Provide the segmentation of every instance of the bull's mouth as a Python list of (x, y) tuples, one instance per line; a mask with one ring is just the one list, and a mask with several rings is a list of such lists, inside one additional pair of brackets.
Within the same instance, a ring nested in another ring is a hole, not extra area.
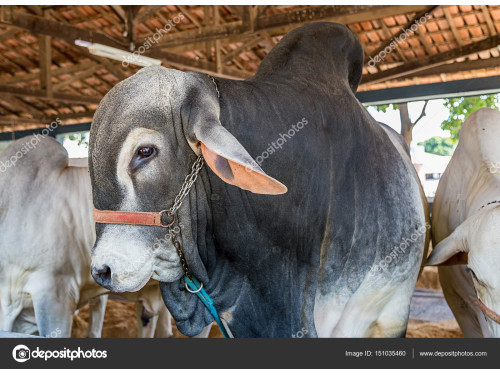
[(153, 272), (151, 272), (151, 274), (135, 288), (130, 289), (129, 292), (136, 292), (140, 290), (149, 282), (153, 275)]

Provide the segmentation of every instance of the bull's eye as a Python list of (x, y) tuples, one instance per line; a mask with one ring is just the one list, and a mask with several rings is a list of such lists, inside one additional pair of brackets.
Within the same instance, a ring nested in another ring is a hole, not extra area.
[(159, 153), (156, 147), (152, 145), (143, 145), (138, 148), (131, 160), (129, 168), (132, 172), (143, 166), (147, 164), (154, 159), (154, 157)]
[(140, 159), (141, 158), (147, 158), (151, 156), (155, 153), (155, 148), (150, 146), (146, 146), (139, 149), (137, 153)]

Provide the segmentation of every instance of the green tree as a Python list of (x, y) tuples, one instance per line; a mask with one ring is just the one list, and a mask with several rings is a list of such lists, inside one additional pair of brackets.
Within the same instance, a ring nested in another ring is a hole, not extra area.
[(462, 124), (467, 117), (479, 109), (486, 107), (495, 109), (499, 109), (499, 100), (497, 95), (481, 95), (483, 96), (467, 97), (463, 97), (446, 99), (444, 105), (449, 111), (449, 117), (441, 125), (441, 129), (450, 131), (451, 138), (455, 144), (458, 142), (459, 134)]
[(452, 139), (448, 136), (447, 138), (435, 136), (423, 142), (419, 142), (418, 145), (424, 145), (425, 152), (438, 155), (444, 156), (448, 156), (452, 155), (454, 147), (454, 143)]
[(76, 134), (71, 134), (67, 137), (71, 140), (74, 141), (78, 141), (78, 146), (84, 145), (84, 147), (88, 148), (89, 144), (88, 139), (88, 133), (74, 133)]
[(387, 109), (390, 108), (394, 110), (399, 110), (401, 122), (401, 134), (407, 143), (410, 148), (412, 137), (412, 131), (415, 126), (422, 118), (426, 116), (426, 112), (425, 112), (428, 102), (426, 100), (419, 116), (415, 121), (411, 121), (408, 109), (408, 103), (397, 104), (399, 105), (393, 104), (380, 105), (374, 106), (376, 110), (380, 112), (386, 113)]

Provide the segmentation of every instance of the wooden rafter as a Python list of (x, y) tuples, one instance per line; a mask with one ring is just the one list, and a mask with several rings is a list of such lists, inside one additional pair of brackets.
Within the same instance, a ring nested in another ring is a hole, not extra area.
[(283, 27), (289, 27), (311, 22), (323, 20), (346, 23), (360, 22), (368, 20), (406, 13), (415, 12), (420, 12), (429, 6), (318, 6), (311, 9), (307, 8), (306, 10), (283, 13), (269, 16), (262, 16), (256, 19), (254, 30), (250, 30), (248, 26), (241, 21), (231, 22), (195, 30), (185, 31), (173, 34), (168, 34), (162, 37), (161, 47), (173, 47), (198, 42), (213, 41), (219, 39), (226, 39), (235, 36), (242, 36), (265, 30)]
[(224, 56), (223, 61), (224, 63), (231, 60), (250, 48), (252, 48), (262, 41), (262, 37), (259, 35), (242, 44), (241, 46), (234, 50), (229, 52), (228, 54)]
[(52, 83), (52, 78), (51, 71), (52, 61), (51, 40), (51, 36), (41, 35), (39, 37), (39, 53), (40, 75), (41, 89), (46, 92), (47, 97), (51, 97), (53, 92)]
[(447, 21), (449, 25), (453, 35), (456, 41), (459, 46), (463, 46), (463, 42), (451, 15), (447, 7), (443, 7), (443, 11)]
[(139, 24), (150, 18), (151, 18), (162, 9), (166, 5), (150, 5), (148, 6), (143, 6), (138, 13), (133, 19), (133, 23), (135, 24)]
[(490, 32), (490, 35), (496, 35), (497, 33), (495, 26), (490, 14), (488, 7), (485, 5), (481, 5), (481, 8)]
[(461, 72), (465, 72), (473, 70), (487, 69), (492, 68), (497, 68), (500, 64), (500, 57), (481, 60), (483, 59), (471, 60), (460, 62), (449, 63), (429, 68), (404, 76), (406, 80), (418, 77), (433, 76), (431, 75), (451, 74)]
[(124, 46), (123, 42), (119, 41), (112, 37), (106, 34), (91, 31), (64, 24), (53, 20), (18, 11), (13, 9), (10, 20), (0, 20), (0, 23), (16, 26), (16, 27), (27, 30), (35, 34), (39, 34), (64, 39), (71, 43), (78, 39), (104, 44), (116, 48), (123, 48)]
[(4, 95), (12, 95), (22, 97), (30, 97), (56, 101), (68, 103), (87, 104), (98, 104), (101, 98), (97, 97), (86, 97), (86, 96), (56, 93), (53, 93), (53, 97), (48, 97), (45, 91), (36, 89), (23, 89), (15, 87), (0, 85), (0, 92)]
[(363, 77), (362, 83), (371, 83), (383, 81), (400, 77), (425, 69), (446, 63), (448, 61), (497, 47), (500, 43), (500, 36), (496, 35), (485, 39), (479, 42), (469, 44), (455, 49), (414, 60), (406, 64), (390, 69)]
[[(420, 19), (428, 13), (430, 14), (437, 6), (427, 6), (422, 10), (417, 12), (413, 18), (394, 34), (384, 43), (378, 48), (371, 52), (369, 56), (365, 61), (366, 64), (373, 58), (378, 55), (382, 51), (392, 44), (394, 38), (395, 38), (406, 30), (411, 29), (414, 24), (418, 24)], [(384, 23), (383, 19), (381, 22)]]

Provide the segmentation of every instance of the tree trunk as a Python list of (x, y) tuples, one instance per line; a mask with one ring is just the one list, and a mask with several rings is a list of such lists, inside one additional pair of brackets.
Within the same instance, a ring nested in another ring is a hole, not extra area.
[(412, 137), (412, 131), (414, 126), (415, 125), (411, 122), (408, 110), (408, 103), (398, 104), (399, 112), (400, 112), (401, 126), (401, 134), (410, 148), (411, 145)]

